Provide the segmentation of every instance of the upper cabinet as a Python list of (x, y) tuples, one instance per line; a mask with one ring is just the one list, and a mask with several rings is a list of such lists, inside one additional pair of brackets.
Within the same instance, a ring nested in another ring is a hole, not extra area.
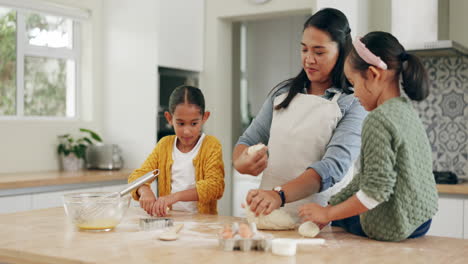
[(468, 22), (468, 1), (464, 0), (450, 0), (449, 5), (450, 14), (449, 18), (450, 28), (449, 26), (450, 34), (450, 38), (453, 40), (458, 42), (468, 48), (468, 32), (467, 28)]
[(199, 72), (203, 70), (203, 51), (204, 29), (204, 18), (205, 0), (160, 0), (159, 16), (158, 55), (159, 66), (164, 67), (195, 71)]

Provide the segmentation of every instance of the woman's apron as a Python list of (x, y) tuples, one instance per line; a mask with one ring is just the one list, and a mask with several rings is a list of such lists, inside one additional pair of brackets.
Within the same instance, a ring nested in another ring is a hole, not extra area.
[[(328, 144), (338, 123), (342, 117), (337, 101), (341, 93), (336, 93), (331, 101), (318, 96), (298, 93), (294, 98), (286, 109), (277, 110), (273, 110), (272, 122), (268, 147), (269, 154), (268, 165), (264, 172), (260, 187), (262, 189), (271, 189), (277, 186), (282, 185), (296, 178), (304, 172), (310, 165), (321, 160), (325, 153)], [(335, 194), (350, 182), (353, 172), (352, 165), (343, 179), (332, 187), (323, 192), (314, 194), (296, 202), (288, 203), (285, 206), (285, 210), (296, 218), (298, 214), (299, 207), (307, 203), (316, 203), (325, 206), (332, 195)], [(274, 103), (275, 106), (284, 100), (287, 94), (283, 94), (275, 98)]]

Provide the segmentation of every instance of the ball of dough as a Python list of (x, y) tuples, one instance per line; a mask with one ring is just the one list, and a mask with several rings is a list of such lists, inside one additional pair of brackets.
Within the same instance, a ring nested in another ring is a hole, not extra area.
[(307, 221), (300, 225), (298, 229), (299, 234), (306, 237), (315, 237), (320, 231), (319, 227), (314, 223), (310, 221)]
[(251, 211), (249, 206), (246, 206), (246, 215), (248, 223), (256, 223), (257, 229), (262, 230), (288, 230), (295, 229), (297, 225), (297, 219), (293, 218), (288, 212), (281, 208), (273, 211), (268, 215), (259, 215), (257, 218), (254, 213)]
[(249, 155), (252, 155), (264, 148), (266, 146), (262, 143), (260, 143), (249, 147), (247, 151), (248, 156)]

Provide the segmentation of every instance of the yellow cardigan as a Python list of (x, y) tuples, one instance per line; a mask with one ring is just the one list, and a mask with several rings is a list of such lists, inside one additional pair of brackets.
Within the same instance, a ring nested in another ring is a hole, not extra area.
[[(206, 135), (204, 139), (197, 155), (193, 160), (195, 171), (196, 188), (199, 200), (197, 204), (198, 212), (208, 214), (217, 214), (217, 200), (222, 197), (224, 190), (224, 166), (222, 156), (222, 148), (220, 142), (214, 136)], [(157, 182), (158, 186), (158, 192), (159, 196), (165, 196), (171, 194), (171, 168), (173, 163), (172, 154), (174, 142), (176, 135), (163, 137), (157, 144), (150, 155), (139, 169), (137, 169), (127, 178), (129, 183), (135, 180), (150, 171), (157, 169), (160, 171)], [(132, 197), (136, 200), (140, 200), (136, 190), (132, 192)], [(151, 188), (149, 181), (147, 185)]]

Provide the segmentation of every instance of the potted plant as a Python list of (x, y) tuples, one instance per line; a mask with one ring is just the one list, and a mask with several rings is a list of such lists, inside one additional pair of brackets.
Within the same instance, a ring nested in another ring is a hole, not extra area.
[(88, 129), (80, 128), (80, 132), (86, 133), (88, 135), (77, 138), (72, 137), (70, 134), (59, 135), (58, 137), (60, 142), (57, 148), (61, 165), (62, 170), (79, 170), (84, 168), (85, 160), (85, 156), (88, 145), (94, 145), (93, 141), (96, 142), (102, 142), (101, 137), (97, 133), (93, 131)]

